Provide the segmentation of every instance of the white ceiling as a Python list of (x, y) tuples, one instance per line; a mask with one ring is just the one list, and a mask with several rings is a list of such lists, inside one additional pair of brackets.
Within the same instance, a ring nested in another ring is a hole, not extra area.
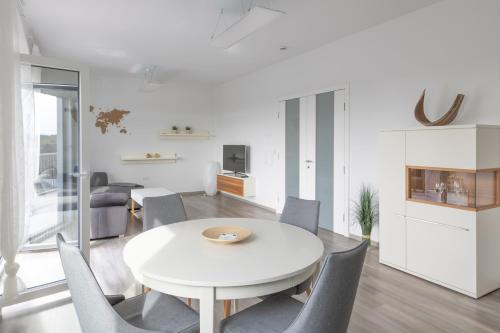
[[(286, 11), (285, 15), (255, 33), (227, 52), (210, 45), (210, 37), (214, 31), (221, 6), (225, 7), (226, 15), (220, 23), (218, 31), (233, 22), (241, 13), (242, 1), (247, 5), (249, 0), (38, 0), (23, 0), (25, 20), (44, 55), (87, 63), (96, 68), (125, 72), (136, 63), (159, 65), (165, 75), (216, 83), (224, 82), (279, 61), (299, 54), (434, 3), (439, 0), (288, 0), (254, 1), (254, 3)], [(289, 47), (285, 52), (279, 50), (282, 45)]]

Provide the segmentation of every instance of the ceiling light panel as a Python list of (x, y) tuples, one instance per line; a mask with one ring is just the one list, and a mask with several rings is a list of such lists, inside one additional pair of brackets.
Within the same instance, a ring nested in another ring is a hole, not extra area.
[(256, 6), (249, 10), (243, 17), (223, 31), (212, 38), (212, 45), (225, 49), (227, 49), (236, 44), (258, 30), (282, 16), (284, 12), (277, 10)]

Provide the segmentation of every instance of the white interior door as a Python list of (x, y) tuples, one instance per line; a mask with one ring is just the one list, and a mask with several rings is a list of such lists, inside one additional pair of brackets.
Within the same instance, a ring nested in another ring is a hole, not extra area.
[(281, 109), (285, 116), (281, 120), (281, 125), (284, 129), (284, 140), (282, 146), (282, 150), (285, 157), (279, 167), (285, 170), (283, 174), (281, 191), (278, 197), (278, 212), (282, 211), (284, 200), (279, 199), (291, 195), (305, 199), (321, 201), (320, 222), (321, 227), (346, 235), (348, 234), (348, 217), (346, 213), (348, 209), (347, 197), (346, 138), (346, 123), (345, 104), (346, 96), (344, 88), (309, 95), (284, 101), (281, 105)]
[(315, 95), (300, 98), (300, 170), (300, 182), (299, 188), (300, 198), (312, 200), (315, 200), (316, 184), (316, 169), (315, 165), (316, 155), (316, 100)]

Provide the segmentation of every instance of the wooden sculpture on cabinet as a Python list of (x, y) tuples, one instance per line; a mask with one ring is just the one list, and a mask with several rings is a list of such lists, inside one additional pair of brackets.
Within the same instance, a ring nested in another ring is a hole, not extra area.
[(462, 103), (465, 96), (462, 94), (457, 95), (454, 102), (449, 111), (445, 113), (442, 117), (434, 121), (430, 121), (425, 114), (424, 109), (424, 101), (426, 89), (425, 88), (415, 108), (415, 117), (419, 122), (425, 126), (442, 126), (450, 124), (456, 117), (459, 109)]

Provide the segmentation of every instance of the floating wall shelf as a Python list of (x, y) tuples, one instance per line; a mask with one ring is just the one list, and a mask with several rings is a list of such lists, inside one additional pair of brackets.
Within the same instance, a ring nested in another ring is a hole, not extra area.
[(207, 140), (211, 137), (209, 131), (194, 131), (191, 133), (189, 133), (185, 131), (181, 131), (175, 132), (171, 130), (161, 130), (160, 133), (160, 137), (163, 139), (188, 139)]
[(154, 152), (150, 153), (146, 153), (129, 155), (121, 155), (121, 161), (127, 163), (176, 163), (178, 158), (177, 154), (173, 153), (159, 153)]

